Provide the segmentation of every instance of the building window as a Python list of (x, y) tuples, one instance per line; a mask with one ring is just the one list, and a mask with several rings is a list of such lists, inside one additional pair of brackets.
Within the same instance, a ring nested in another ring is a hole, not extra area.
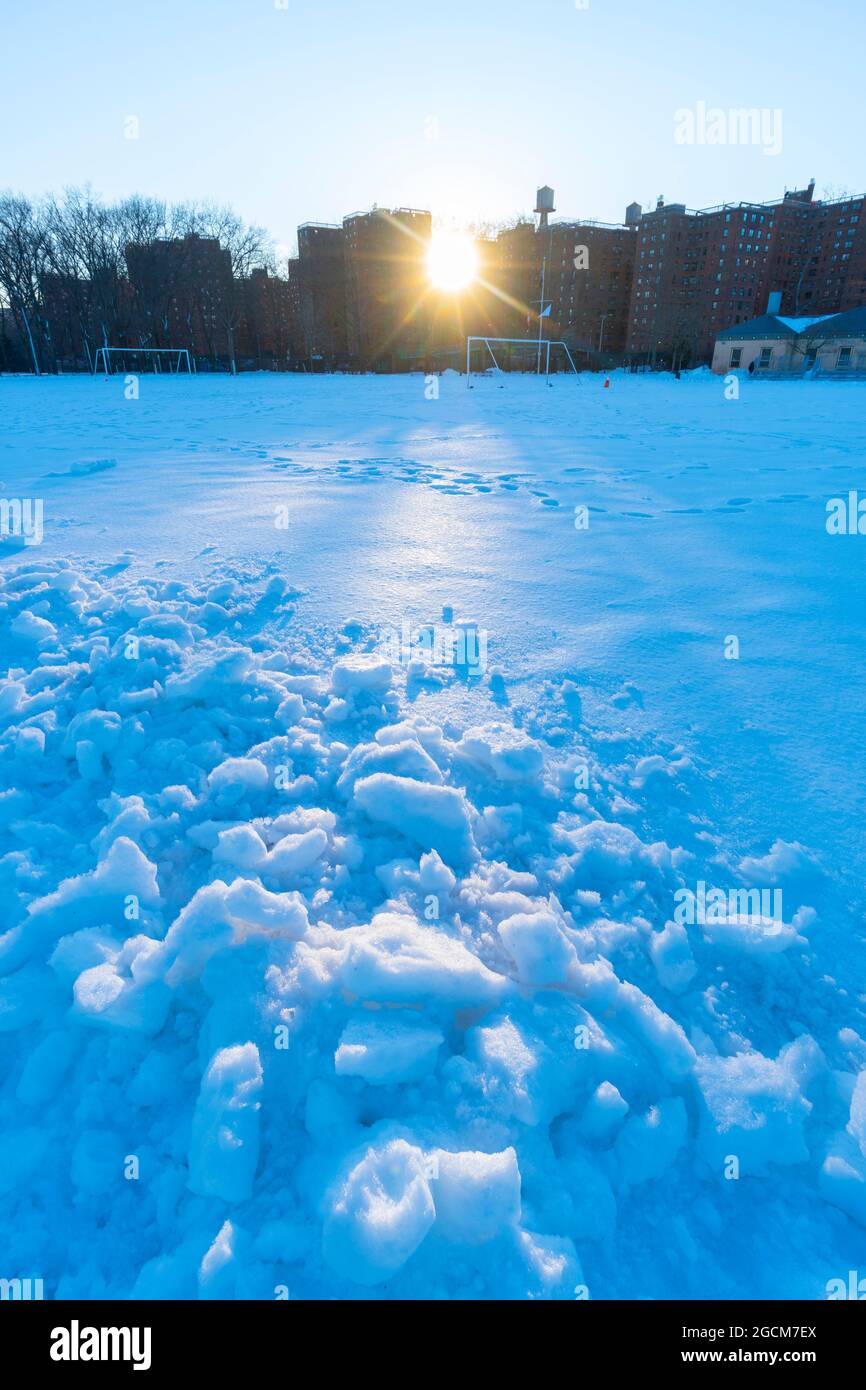
[(758, 363), (759, 368), (765, 369), (770, 366), (772, 355), (772, 346), (763, 346), (761, 349), (760, 355)]
[(742, 349), (738, 347), (731, 350), (730, 365), (731, 369), (736, 369), (740, 367), (742, 354)]
[(845, 369), (851, 366), (852, 349), (849, 347), (844, 347), (840, 349), (837, 365), (839, 369)]

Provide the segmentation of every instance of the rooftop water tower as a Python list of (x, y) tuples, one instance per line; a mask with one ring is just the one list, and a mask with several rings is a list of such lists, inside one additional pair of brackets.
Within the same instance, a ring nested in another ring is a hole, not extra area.
[(555, 211), (555, 197), (554, 190), (548, 186), (543, 186), (537, 190), (535, 213), (539, 216), (539, 230), (546, 228), (548, 223), (549, 214)]

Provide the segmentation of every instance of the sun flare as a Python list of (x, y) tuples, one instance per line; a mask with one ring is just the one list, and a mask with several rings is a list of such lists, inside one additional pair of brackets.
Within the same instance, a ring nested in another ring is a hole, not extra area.
[(476, 277), (478, 268), (476, 248), (471, 238), (464, 234), (453, 232), (433, 234), (428, 254), (428, 271), (431, 282), (435, 288), (451, 293), (456, 293), (468, 287)]

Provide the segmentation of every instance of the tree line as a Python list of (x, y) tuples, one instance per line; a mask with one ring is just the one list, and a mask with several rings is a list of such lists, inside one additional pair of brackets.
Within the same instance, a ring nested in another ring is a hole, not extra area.
[[(186, 330), (186, 343), (236, 369), (236, 333), (244, 313), (244, 283), (255, 269), (276, 270), (272, 241), (262, 228), (248, 225), (230, 208), (208, 203), (173, 203), (137, 195), (112, 203), (104, 202), (87, 188), (70, 188), (59, 197), (51, 195), (35, 201), (12, 192), (0, 192), (0, 369), (14, 334), (24, 360), (17, 364), (38, 374), (60, 370), (65, 362), (92, 369), (99, 347), (175, 347), (178, 328)], [(216, 238), (223, 254), (207, 257), (191, 238)], [(153, 245), (167, 242), (169, 254), (153, 256)], [(136, 274), (130, 274), (131, 247), (138, 250)]]

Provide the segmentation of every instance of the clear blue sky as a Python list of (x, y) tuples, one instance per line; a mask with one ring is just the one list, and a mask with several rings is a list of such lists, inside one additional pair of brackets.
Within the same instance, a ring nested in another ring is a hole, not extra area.
[[(568, 0), (289, 0), (284, 10), (273, 0), (42, 0), (21, 4), (0, 0), (2, 63), (0, 86), (0, 185), (34, 194), (86, 181), (108, 198), (139, 191), (174, 199), (213, 197), (231, 204), (288, 246), (301, 220), (333, 221), (372, 204), (429, 207), (444, 221), (502, 220), (531, 208), (537, 183), (556, 187), (558, 214), (620, 221), (627, 201), (665, 197), (697, 208), (728, 200), (773, 198), (815, 176), (819, 189), (864, 191), (866, 5), (860, 0), (743, 0), (591, 0), (584, 11)], [(752, 146), (683, 146), (674, 141), (674, 111), (701, 101), (710, 106), (780, 108), (783, 113), (783, 152), (773, 157)], [(141, 123), (138, 140), (124, 139), (124, 119), (133, 114)]]

